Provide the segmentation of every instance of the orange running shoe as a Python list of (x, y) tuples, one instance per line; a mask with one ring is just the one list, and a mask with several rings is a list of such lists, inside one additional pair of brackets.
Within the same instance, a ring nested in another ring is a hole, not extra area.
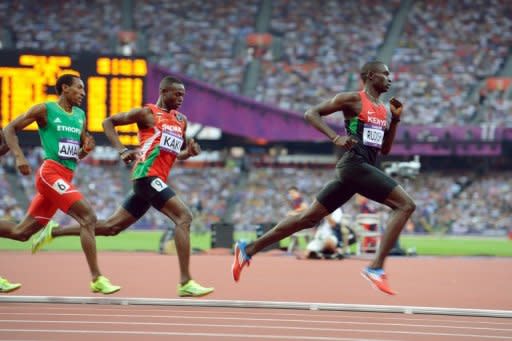
[(250, 266), (250, 257), (246, 253), (245, 249), (247, 245), (245, 241), (240, 241), (235, 244), (234, 260), (232, 266), (232, 271), (233, 279), (238, 283), (241, 273), (241, 272), (245, 265)]
[(385, 293), (390, 295), (394, 295), (396, 294), (389, 286), (387, 281), (387, 277), (383, 269), (373, 269), (366, 266), (361, 273), (363, 277), (367, 279), (373, 286)]

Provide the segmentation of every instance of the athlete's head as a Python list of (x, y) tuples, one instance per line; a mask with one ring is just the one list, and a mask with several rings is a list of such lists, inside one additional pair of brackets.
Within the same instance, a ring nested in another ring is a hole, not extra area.
[(69, 74), (65, 74), (60, 76), (57, 80), (55, 87), (56, 91), (59, 96), (64, 96), (71, 105), (80, 105), (82, 101), (85, 96), (85, 91), (84, 84), (80, 77), (75, 75)]
[(389, 69), (387, 65), (380, 61), (372, 61), (367, 63), (362, 67), (360, 75), (363, 82), (365, 86), (369, 86), (373, 87), (376, 91), (380, 93), (387, 92), (391, 85), (390, 73)]
[(169, 76), (165, 76), (161, 81), (159, 86), (160, 92), (160, 98), (163, 103), (168, 110), (175, 109), (179, 108), (183, 102), (185, 94), (185, 89), (184, 85), (182, 81), (176, 78)]
[(299, 190), (296, 186), (292, 186), (288, 188), (288, 195), (291, 200), (293, 200), (299, 198), (301, 195)]

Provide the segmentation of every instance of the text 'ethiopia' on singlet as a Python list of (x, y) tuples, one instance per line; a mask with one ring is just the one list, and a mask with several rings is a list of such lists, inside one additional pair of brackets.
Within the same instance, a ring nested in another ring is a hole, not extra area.
[[(360, 112), (357, 116), (345, 121), (345, 127), (348, 135), (357, 138), (358, 142), (348, 153), (348, 157), (358, 155), (362, 157), (368, 163), (375, 165), (378, 153), (381, 149), (385, 133), (389, 125), (388, 120), (386, 107), (382, 103), (378, 104), (374, 104), (363, 90), (358, 93), (360, 94), (362, 107)], [(340, 160), (346, 160), (346, 157)]]
[(166, 111), (153, 104), (146, 105), (152, 112), (155, 124), (154, 127), (140, 130), (139, 135), (141, 154), (135, 165), (132, 178), (135, 179), (152, 176), (156, 176), (165, 182), (176, 159), (181, 150), (185, 139), (186, 117), (182, 114), (175, 110)]
[(57, 102), (45, 102), (47, 114), (47, 123), (45, 127), (39, 127), (38, 131), (40, 136), (42, 147), (44, 151), (44, 158), (55, 161), (67, 168), (73, 170), (76, 168), (80, 146), (80, 139), (85, 120), (85, 114), (83, 110), (73, 105), (71, 113), (66, 112)]

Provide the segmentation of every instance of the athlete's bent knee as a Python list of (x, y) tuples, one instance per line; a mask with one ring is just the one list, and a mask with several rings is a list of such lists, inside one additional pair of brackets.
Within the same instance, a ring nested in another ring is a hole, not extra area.
[(16, 231), (13, 236), (17, 241), (25, 242), (29, 240), (32, 235), (33, 234), (28, 231), (24, 231), (26, 230), (22, 231)]
[(95, 214), (93, 213), (86, 213), (82, 218), (80, 222), (81, 227), (84, 228), (91, 230), (94, 230), (97, 223), (97, 218)]
[(117, 225), (108, 225), (105, 230), (108, 237), (109, 236), (115, 236), (119, 234), (120, 232), (124, 230), (124, 229)]
[(177, 218), (176, 225), (183, 228), (189, 228), (191, 224), (193, 218), (191, 212), (187, 209)]
[(124, 224), (121, 222), (119, 222), (114, 219), (109, 219), (111, 220), (103, 221), (99, 221), (96, 226), (96, 231), (100, 231), (106, 235), (107, 236), (115, 236), (117, 235), (124, 230), (129, 226), (128, 224)]
[(399, 209), (405, 212), (409, 215), (410, 215), (415, 211), (416, 207), (416, 203), (411, 199), (407, 199), (402, 205), (400, 205)]

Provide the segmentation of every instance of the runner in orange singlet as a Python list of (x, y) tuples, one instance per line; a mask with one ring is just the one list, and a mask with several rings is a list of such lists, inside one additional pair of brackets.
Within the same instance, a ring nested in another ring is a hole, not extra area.
[[(103, 123), (105, 133), (113, 145), (119, 152), (121, 159), (127, 164), (135, 161), (132, 177), (133, 183), (133, 190), (118, 210), (105, 221), (99, 221), (96, 227), (96, 235), (107, 236), (113, 236), (129, 227), (144, 215), (152, 205), (175, 223), (175, 240), (179, 263), (181, 280), (177, 290), (179, 296), (203, 296), (213, 292), (213, 288), (207, 288), (203, 287), (193, 280), (189, 270), (190, 248), (190, 226), (192, 219), (192, 215), (190, 211), (182, 201), (167, 185), (167, 178), (176, 159), (185, 160), (200, 153), (200, 147), (193, 139), (186, 141), (185, 135), (187, 126), (186, 117), (176, 110), (182, 105), (185, 94), (185, 88), (181, 80), (169, 76), (162, 79), (160, 83), (160, 96), (156, 104), (149, 104), (142, 108), (137, 108), (125, 113), (120, 113), (107, 118)], [(76, 226), (65, 228), (60, 228), (54, 223), (48, 225), (33, 245), (34, 252), (56, 237), (78, 235), (79, 231)], [(115, 130), (116, 126), (126, 125), (136, 123), (139, 129), (140, 151), (127, 149), (121, 142)]]

